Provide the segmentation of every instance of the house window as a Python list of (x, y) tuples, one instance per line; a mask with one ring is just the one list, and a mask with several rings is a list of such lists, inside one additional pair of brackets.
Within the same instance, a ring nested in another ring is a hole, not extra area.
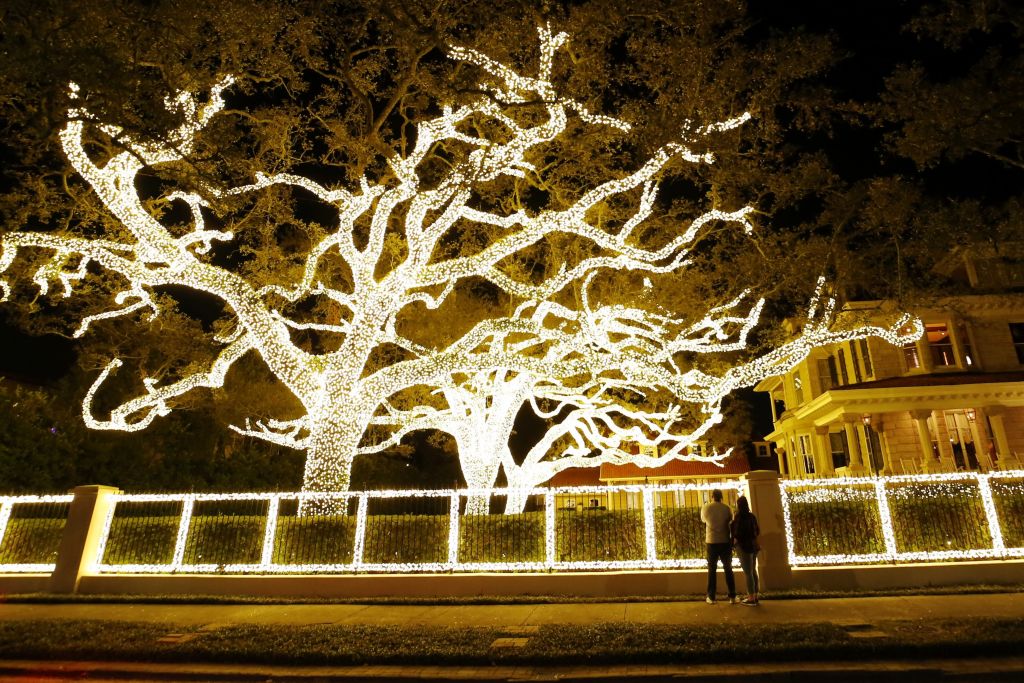
[(976, 448), (973, 438), (973, 434), (970, 428), (970, 421), (965, 410), (948, 410), (943, 412), (947, 432), (955, 466), (959, 470), (979, 470)]
[[(918, 348), (916, 342), (911, 342), (902, 347), (903, 358), (905, 366), (908, 371), (920, 368), (921, 364)], [(907, 334), (912, 330), (908, 325), (900, 330), (900, 334)]]
[(794, 384), (794, 388), (796, 400), (797, 405), (802, 405), (804, 401), (804, 396), (802, 384), (802, 380), (799, 373), (795, 373), (793, 378)]
[(949, 327), (944, 323), (938, 324), (926, 324), (926, 336), (932, 359), (934, 366), (939, 367), (946, 367), (955, 366), (956, 362), (953, 350), (952, 339), (949, 332)]
[(829, 433), (829, 438), (832, 461), (834, 468), (839, 468), (847, 466), (849, 461), (848, 455), (849, 451), (845, 431)]
[(767, 444), (758, 444), (756, 447), (756, 458), (766, 458), (770, 457), (770, 453)]
[(815, 474), (815, 469), (813, 457), (810, 446), (810, 437), (806, 435), (799, 435), (799, 441), (800, 453), (804, 463), (804, 469), (807, 474)]
[(864, 372), (866, 377), (874, 377), (873, 367), (869, 350), (869, 345), (867, 339), (859, 339), (860, 352), (864, 367)]
[(817, 360), (818, 372), (822, 392), (826, 392), (835, 387), (839, 386), (838, 373), (835, 360), (831, 355), (826, 359)]
[(902, 347), (904, 361), (906, 366), (907, 370), (911, 370), (920, 368), (920, 360), (916, 343), (913, 342)]
[(1024, 364), (1024, 323), (1009, 323), (1010, 331), (1019, 364)]
[(965, 324), (961, 323), (958, 326), (958, 335), (960, 339), (964, 354), (965, 365), (969, 368), (973, 368), (975, 363), (968, 330)]

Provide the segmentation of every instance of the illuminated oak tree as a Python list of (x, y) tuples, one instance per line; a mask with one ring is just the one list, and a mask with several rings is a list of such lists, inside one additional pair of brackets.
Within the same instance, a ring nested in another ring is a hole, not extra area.
[[(691, 249), (710, 226), (734, 223), (749, 231), (751, 207), (707, 210), (670, 235), (642, 230), (655, 210), (659, 176), (672, 164), (711, 164), (712, 154), (694, 151), (705, 137), (737, 128), (749, 115), (700, 126), (686, 122), (679, 139), (656, 148), (636, 169), (577, 191), (574, 200), (555, 208), (505, 210), (490, 194), (501, 178), (535, 175), (553, 143), (579, 129), (612, 137), (630, 130), (626, 121), (598, 114), (556, 92), (551, 63), (567, 36), (541, 29), (537, 75), (528, 77), (469, 48), (451, 47), (448, 54), (485, 74), (476, 98), (415, 124), (409, 150), (387, 158), (387, 172), (346, 189), (293, 173), (259, 174), (248, 185), (217, 187), (206, 181), (164, 193), (164, 199), (187, 206), (193, 218), (189, 230), (173, 229), (148, 210), (138, 188), (141, 174), (188, 161), (203, 131), (224, 108), (225, 78), (203, 98), (182, 91), (167, 103), (184, 121), (159, 141), (140, 141), (117, 127), (93, 119), (85, 105), (73, 110), (59, 137), (68, 160), (121, 225), (123, 234), (99, 236), (17, 231), (4, 235), (0, 272), (7, 271), (20, 251), (38, 250), (49, 255), (33, 277), (42, 294), (57, 284), (66, 297), (93, 271), (108, 272), (121, 288), (109, 310), (82, 318), (76, 337), (98, 320), (160, 312), (159, 288), (187, 287), (222, 301), (230, 319), (218, 339), (222, 346), (210, 366), (169, 383), (143, 377), (144, 392), (98, 417), (93, 401), (122, 361), (113, 358), (84, 397), (85, 423), (96, 429), (140, 431), (174, 408), (175, 400), (196, 388), (221, 386), (234, 362), (254, 351), (304, 408), (302, 416), (249, 422), (237, 432), (306, 451), (304, 491), (346, 491), (354, 457), (377, 450), (418, 424), (455, 434), (463, 458), (480, 460), (466, 469), (469, 486), (488, 486), (502, 461), (517, 486), (555, 468), (539, 453), (565, 436), (577, 443), (554, 458), (568, 466), (595, 449), (611, 460), (626, 458), (624, 438), (671, 444), (662, 458), (677, 457), (716, 420), (722, 397), (786, 366), (795, 355), (784, 347), (719, 376), (677, 366), (678, 353), (740, 350), (759, 315), (761, 303), (738, 317), (733, 311), (739, 301), (712, 310), (703, 321), (678, 325), (671, 318), (624, 306), (572, 307), (570, 301), (597, 273), (631, 272), (648, 278), (685, 269)], [(298, 278), (285, 282), (250, 282), (229, 266), (234, 233), (206, 225), (218, 203), (267, 191), (274, 186), (290, 187), (334, 208), (337, 227), (311, 245)], [(438, 345), (403, 333), (410, 321), (441, 308), (458, 286), (480, 281), (523, 304), (513, 315), (479, 319), (453, 341)], [(508, 458), (507, 435), (519, 406), (526, 400), (568, 410), (569, 418), (542, 440), (518, 470)], [(676, 408), (635, 412), (615, 403), (612, 390), (665, 392), (676, 401), (698, 405), (705, 420), (681, 432)], [(529, 266), (538, 246), (565, 235), (588, 246), (554, 262), (538, 277)], [(394, 407), (392, 401), (414, 388), (437, 392), (441, 407)], [(311, 321), (286, 315), (296, 304), (312, 300), (326, 304), (331, 319)], [(296, 334), (311, 331), (331, 336), (337, 343), (319, 352), (296, 342)], [(90, 142), (99, 134), (118, 149), (99, 160)], [(372, 426), (390, 424), (394, 434), (376, 444), (366, 435)], [(633, 206), (621, 223), (604, 221), (600, 214), (621, 212), (623, 203)], [(487, 422), (487, 429), (470, 429), (469, 415)], [(0, 280), (5, 299), (12, 288)]]

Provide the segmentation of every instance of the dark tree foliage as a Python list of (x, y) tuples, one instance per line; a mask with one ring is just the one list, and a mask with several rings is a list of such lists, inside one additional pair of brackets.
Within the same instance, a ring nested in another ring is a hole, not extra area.
[[(562, 90), (597, 112), (613, 112), (635, 124), (635, 133), (618, 139), (578, 136), (572, 146), (554, 150), (537, 172), (492, 190), (527, 208), (565, 204), (581, 186), (629, 167), (689, 125), (698, 126), (749, 110), (754, 119), (734, 134), (710, 141), (718, 160), (710, 167), (674, 166), (666, 170), (654, 230), (668, 234), (701, 210), (754, 205), (756, 230), (750, 237), (727, 225), (709, 231), (693, 255), (694, 268), (660, 283), (655, 295), (662, 307), (683, 316), (749, 287), (770, 297), (775, 315), (792, 314), (822, 274), (849, 296), (898, 298), (908, 304), (956, 285), (950, 258), (960, 249), (985, 247), (1009, 261), (1020, 234), (1024, 86), (1020, 11), (1011, 2), (938, 0), (922, 3), (749, 2), (457, 0), (270, 1), (216, 0), (200, 5), (176, 0), (65, 2), (54, 0), (7, 0), (0, 9), (0, 229), (119, 234), (119, 227), (63, 158), (56, 133), (66, 124), (69, 82), (78, 83), (91, 113), (141, 140), (158, 136), (178, 123), (161, 101), (177, 90), (205, 91), (227, 72), (237, 76), (226, 111), (204, 135), (188, 163), (144, 178), (149, 210), (169, 225), (190, 219), (158, 196), (165, 183), (196, 187), (248, 183), (257, 172), (297, 172), (338, 184), (388, 176), (384, 156), (409, 147), (413, 123), (476, 94), (472, 70), (447, 58), (446, 45), (467, 45), (522, 66), (535, 63), (536, 26), (545, 22), (573, 36), (555, 68)], [(232, 389), (194, 396), (193, 411), (178, 412), (144, 436), (87, 433), (76, 416), (81, 395), (111, 354), (127, 359), (146, 377), (176, 377), (214, 353), (209, 337), (224, 316), (217, 305), (169, 288), (161, 293), (171, 311), (147, 327), (136, 320), (105, 320), (72, 347), (78, 363), (44, 399), (35, 389), (10, 402), (36, 406), (20, 420), (1, 417), (10, 433), (0, 488), (49, 488), (89, 480), (148, 488), (219, 487), (230, 477), (236, 486), (281, 486), (299, 474), (291, 454), (226, 434), (213, 424), (279, 413), (283, 406), (258, 363), (243, 363), (228, 376)], [(212, 199), (214, 220), (239, 235), (237, 252), (223, 255), (242, 274), (257, 281), (301, 268), (303, 253), (332, 221), (296, 193), (281, 189), (244, 204)], [(2, 312), (8, 328), (66, 336), (111, 293), (113, 284), (92, 276), (72, 299), (36, 296), (31, 258), (17, 265), (14, 296)], [(404, 447), (378, 464), (362, 463), (356, 479), (400, 479), (422, 449)], [(550, 239), (516, 266), (541, 271), (572, 256), (580, 244)], [(456, 292), (461, 306), (507, 308), (502, 296), (483, 286)], [(610, 276), (595, 284), (606, 301), (638, 287), (631, 278)], [(751, 420), (744, 416), (722, 433), (722, 441), (741, 442)], [(30, 359), (6, 358), (4, 372), (24, 375)], [(55, 464), (37, 467), (17, 463), (17, 451)], [(93, 152), (100, 158), (117, 143), (97, 136)], [(612, 207), (605, 221), (621, 221), (631, 207)], [(439, 485), (450, 484), (452, 470), (436, 467)], [(314, 349), (327, 342), (312, 332), (304, 342)], [(458, 310), (452, 309), (448, 330), (458, 329)], [(449, 149), (435, 153), (441, 170)]]

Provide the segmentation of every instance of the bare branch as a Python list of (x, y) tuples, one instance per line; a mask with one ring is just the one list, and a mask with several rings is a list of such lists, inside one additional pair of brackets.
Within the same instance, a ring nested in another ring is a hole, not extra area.
[(215, 388), (222, 386), (226, 373), (233, 363), (253, 347), (248, 337), (242, 336), (222, 350), (208, 372), (195, 374), (168, 385), (157, 387), (155, 379), (143, 378), (147, 393), (115, 408), (107, 420), (99, 420), (94, 417), (92, 407), (95, 394), (108, 378), (111, 372), (122, 365), (122, 360), (115, 358), (107, 365), (90, 388), (83, 402), (83, 414), (87, 426), (94, 429), (127, 431), (132, 432), (144, 429), (157, 417), (168, 415), (171, 409), (167, 402), (199, 387)]

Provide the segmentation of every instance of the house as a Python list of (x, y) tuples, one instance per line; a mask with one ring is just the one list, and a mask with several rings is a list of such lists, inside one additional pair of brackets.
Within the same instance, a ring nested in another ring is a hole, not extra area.
[[(1018, 272), (1002, 262), (998, 272), (975, 254), (958, 253), (949, 261), (946, 275), (959, 276), (977, 291), (986, 283), (1002, 284), (1011, 293), (975, 293), (946, 297), (910, 311), (924, 322), (924, 334), (914, 342), (899, 349), (876, 337), (818, 348), (788, 374), (761, 381), (755, 389), (769, 394), (774, 428), (764, 439), (775, 444), (780, 472), (788, 477), (857, 476), (1019, 468), (1024, 457), (1024, 293), (1013, 293)], [(899, 312), (891, 301), (847, 303), (839, 320), (856, 323), (889, 320)]]
[[(751, 470), (745, 454), (739, 453), (729, 457), (720, 465), (702, 461), (672, 460), (658, 467), (646, 468), (633, 463), (619, 464), (603, 464), (599, 467), (583, 468), (569, 468), (559, 473), (545, 484), (550, 487), (618, 486), (636, 484), (675, 484), (696, 483), (707, 484), (722, 483), (740, 478)], [(616, 493), (599, 492), (579, 495), (556, 494), (556, 507), (560, 509), (626, 509), (643, 507), (640, 494), (622, 492)], [(707, 501), (709, 491), (680, 491), (663, 493), (656, 503), (656, 507), (698, 507)], [(700, 443), (694, 450), (707, 447)]]

